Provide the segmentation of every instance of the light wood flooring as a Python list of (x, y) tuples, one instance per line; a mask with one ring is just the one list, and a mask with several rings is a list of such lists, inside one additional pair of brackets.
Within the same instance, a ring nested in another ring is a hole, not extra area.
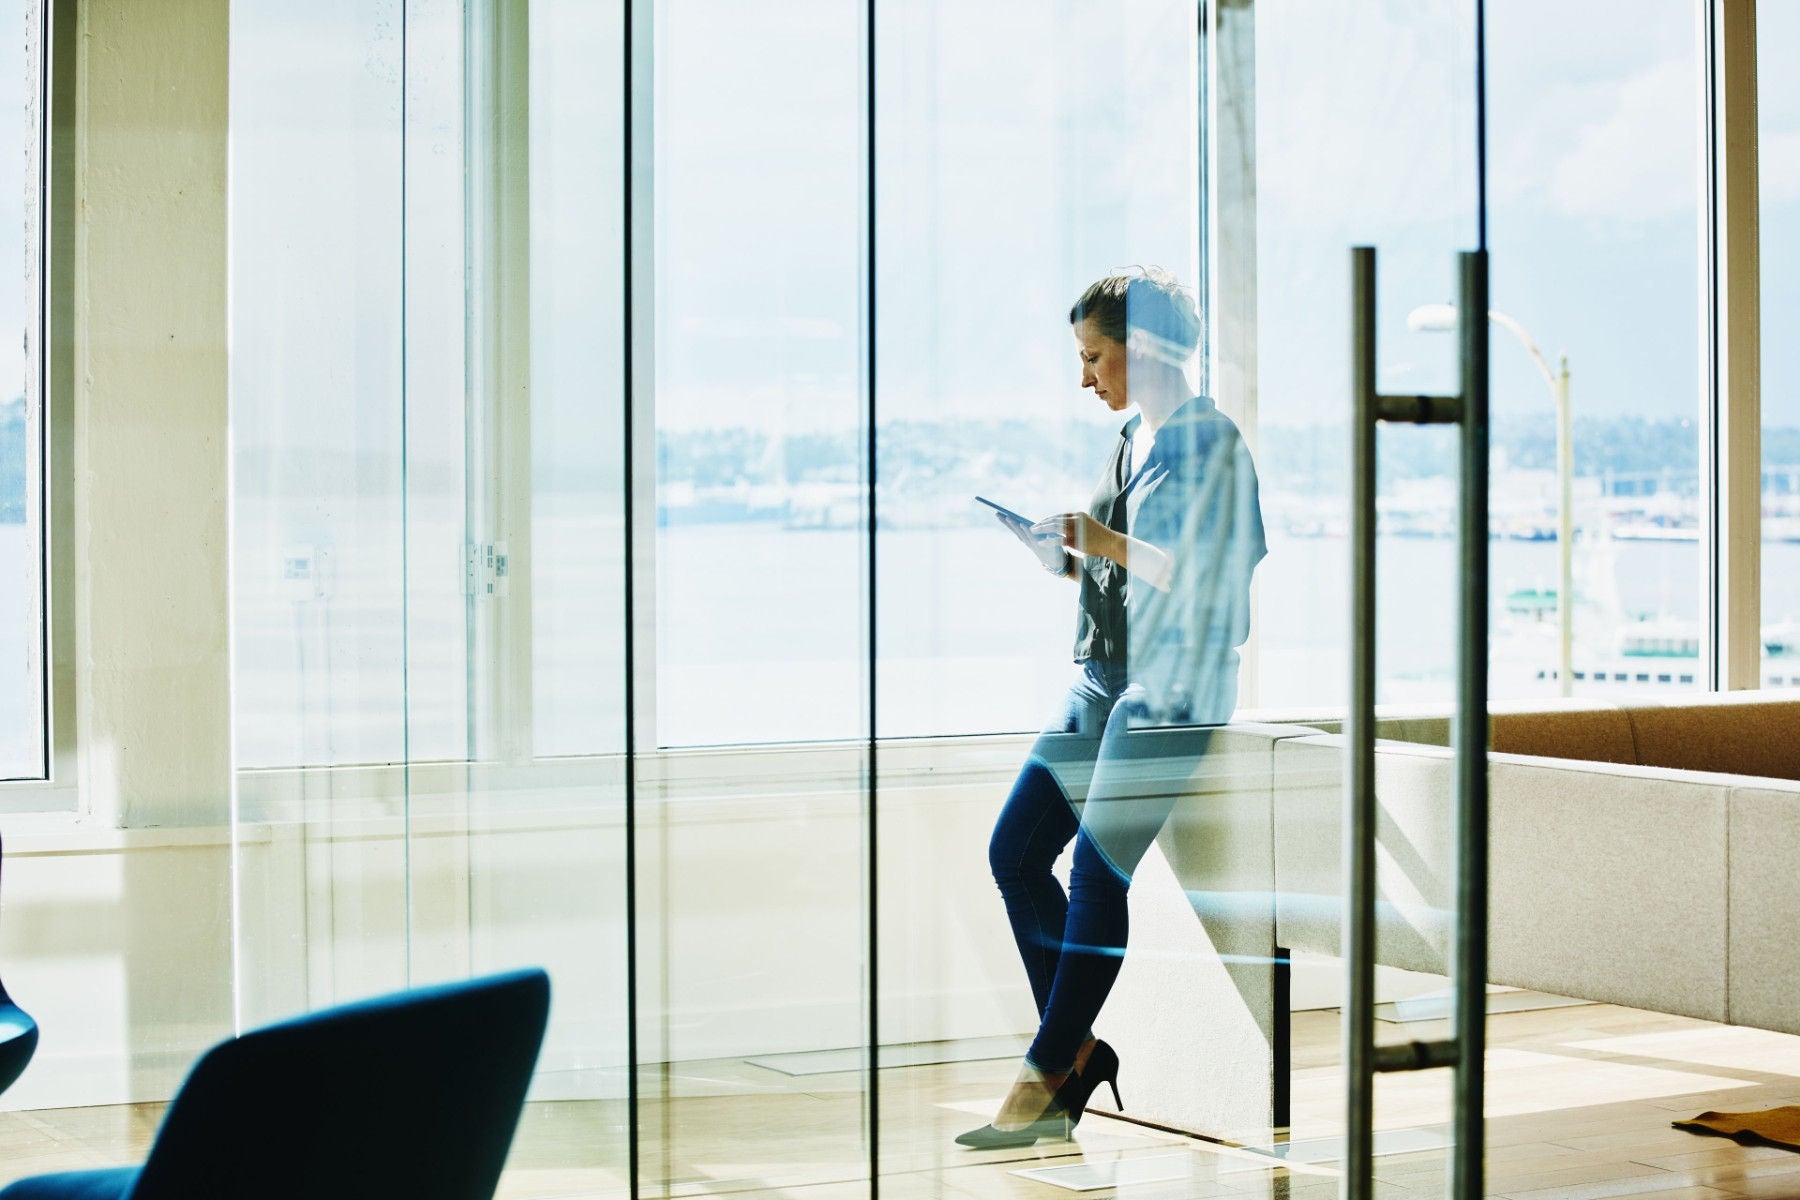
[[(1511, 1200), (1592, 1200), (1635, 1197), (1681, 1200), (1800, 1196), (1800, 1154), (1672, 1130), (1670, 1121), (1709, 1109), (1744, 1111), (1800, 1102), (1800, 1038), (1600, 1005), (1492, 1015), (1489, 1022), (1487, 1192)], [(973, 1153), (952, 1144), (954, 1133), (985, 1121), (1014, 1070), (1007, 1062), (983, 1061), (885, 1070), (880, 1100), (882, 1196), (894, 1200), (1087, 1197), (1156, 1200), (1330, 1199), (1338, 1193), (1335, 1161), (1276, 1166), (1252, 1152), (1158, 1132), (1092, 1112), (1071, 1143), (1046, 1143), (1031, 1151)], [(866, 1197), (865, 1100), (856, 1073), (791, 1077), (738, 1061), (687, 1064), (645, 1087), (642, 1178), (669, 1181), (643, 1195), (841, 1200)], [(499, 1194), (507, 1200), (625, 1196), (628, 1167), (621, 1102), (568, 1101), (529, 1104)], [(0, 1114), (0, 1185), (24, 1175), (136, 1161), (143, 1156), (162, 1111), (158, 1104)], [(1294, 1141), (1303, 1152), (1341, 1133), (1336, 1012), (1295, 1014)], [(1447, 1072), (1383, 1078), (1376, 1106), (1380, 1137), (1439, 1136), (1449, 1111)], [(1445, 1195), (1446, 1150), (1420, 1149), (1377, 1157), (1378, 1195), (1402, 1200)], [(1128, 1172), (1117, 1185), (1076, 1193), (1015, 1172), (1048, 1166)], [(1413, 1025), (1404, 1037), (1441, 1037), (1441, 1028)]]

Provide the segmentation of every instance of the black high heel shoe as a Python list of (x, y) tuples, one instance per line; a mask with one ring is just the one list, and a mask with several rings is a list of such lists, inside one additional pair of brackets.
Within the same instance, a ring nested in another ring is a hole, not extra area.
[(1122, 1110), (1117, 1081), (1120, 1062), (1116, 1051), (1104, 1041), (1097, 1041), (1084, 1068), (1078, 1072), (1072, 1073), (1058, 1090), (1054, 1102), (1067, 1113), (1071, 1127), (1078, 1124), (1094, 1091), (1104, 1082), (1110, 1086), (1117, 1109)]

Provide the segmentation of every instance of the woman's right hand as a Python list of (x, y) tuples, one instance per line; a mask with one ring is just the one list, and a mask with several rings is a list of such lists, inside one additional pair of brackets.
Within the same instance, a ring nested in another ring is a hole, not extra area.
[(1086, 512), (1071, 512), (1052, 515), (1030, 527), (1031, 534), (1049, 539), (1054, 538), (1064, 546), (1080, 554), (1098, 556), (1123, 565), (1124, 552), (1124, 540), (1121, 535)]

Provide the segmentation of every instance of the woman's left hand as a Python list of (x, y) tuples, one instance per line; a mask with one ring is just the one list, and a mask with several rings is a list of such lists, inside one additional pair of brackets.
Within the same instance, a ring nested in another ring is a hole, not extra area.
[(1086, 512), (1058, 513), (1039, 521), (1030, 528), (1033, 535), (1060, 537), (1063, 545), (1082, 554), (1100, 556), (1123, 565), (1124, 538)]

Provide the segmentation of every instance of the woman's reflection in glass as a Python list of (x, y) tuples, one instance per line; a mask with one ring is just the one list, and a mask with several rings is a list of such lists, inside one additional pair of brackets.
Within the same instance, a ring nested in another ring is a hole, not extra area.
[[(1068, 313), (1081, 361), (1081, 383), (1115, 413), (1127, 413), (1088, 510), (1054, 515), (1016, 533), (1063, 549), (1052, 570), (1079, 588), (1074, 683), (1029, 755), (1001, 811), (990, 845), (990, 860), (1041, 1017), (1022, 1069), (992, 1124), (959, 1136), (960, 1143), (981, 1148), (1028, 1145), (1042, 1137), (1067, 1137), (1096, 1087), (1109, 1082), (1117, 1102), (1118, 1056), (1091, 1029), (1123, 962), (1127, 931), (1127, 892), (1134, 872), (1203, 758), (1212, 726), (1229, 721), (1236, 699), (1239, 646), (1248, 638), (1250, 576), (1266, 552), (1252, 458), (1236, 426), (1188, 382), (1203, 330), (1197, 306), (1170, 274), (1155, 268), (1112, 274), (1088, 287)], [(1071, 839), (1075, 844), (1067, 894), (1051, 868)]]

